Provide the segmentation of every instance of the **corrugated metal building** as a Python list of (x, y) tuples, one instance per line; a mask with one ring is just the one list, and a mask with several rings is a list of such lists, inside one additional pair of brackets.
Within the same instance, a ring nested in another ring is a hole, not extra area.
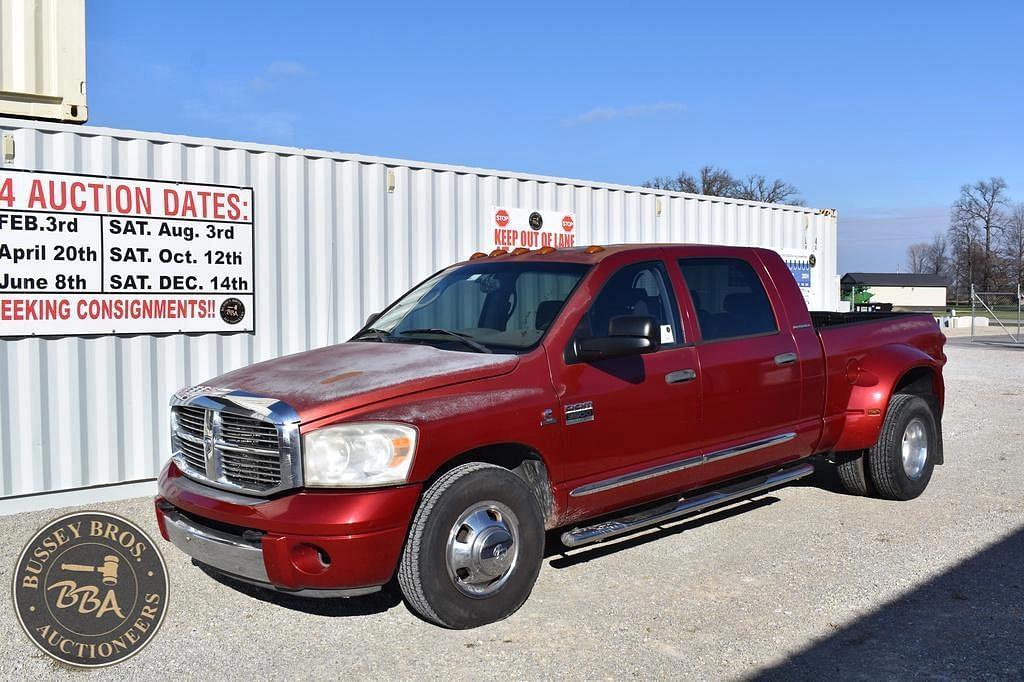
[[(0, 171), (16, 169), (251, 187), (254, 205), (255, 330), (253, 334), (154, 335), (0, 339), (0, 511), (46, 505), (36, 494), (152, 479), (169, 455), (167, 432), (168, 398), (176, 389), (260, 360), (343, 341), (376, 311), (427, 275), (484, 247), (496, 205), (573, 212), (582, 243), (692, 242), (766, 246), (799, 259), (814, 254), (813, 276), (805, 293), (813, 308), (834, 309), (839, 300), (836, 274), (837, 222), (835, 211), (748, 202), (517, 173), (130, 131), (0, 119), (5, 153)], [(128, 487), (113, 491), (93, 490), (59, 499), (60, 504), (146, 490)]]

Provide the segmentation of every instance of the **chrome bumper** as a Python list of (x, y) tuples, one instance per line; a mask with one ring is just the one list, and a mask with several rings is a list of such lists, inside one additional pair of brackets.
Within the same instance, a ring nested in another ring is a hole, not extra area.
[(170, 541), (181, 550), (201, 563), (223, 572), (245, 579), (262, 583), (269, 583), (269, 579), (265, 568), (262, 549), (257, 545), (248, 543), (236, 536), (204, 526), (184, 517), (175, 511), (164, 511), (165, 525)]
[(262, 549), (259, 545), (247, 542), (239, 536), (205, 526), (183, 516), (172, 508), (162, 508), (165, 526), (170, 541), (182, 551), (189, 555), (197, 562), (236, 579), (264, 588), (296, 596), (320, 598), (355, 597), (380, 592), (381, 586), (339, 589), (309, 589), (289, 590), (273, 585), (270, 581), (265, 567)]

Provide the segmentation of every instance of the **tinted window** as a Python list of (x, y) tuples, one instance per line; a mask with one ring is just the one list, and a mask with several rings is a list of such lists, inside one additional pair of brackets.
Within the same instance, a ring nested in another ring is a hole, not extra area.
[(661, 328), (661, 342), (665, 345), (681, 342), (682, 338), (676, 303), (663, 264), (659, 262), (645, 262), (624, 267), (618, 271), (607, 281), (581, 322), (576, 334), (576, 338), (607, 335), (612, 318), (625, 315), (652, 316)]
[(749, 264), (743, 260), (726, 258), (697, 258), (680, 260), (679, 264), (695, 308), (702, 337), (706, 341), (775, 332), (777, 327), (770, 303), (760, 279)]
[(526, 271), (516, 279), (511, 311), (507, 326), (517, 329), (533, 329), (541, 332), (547, 329), (580, 279), (579, 273), (575, 271), (564, 272), (550, 271)]

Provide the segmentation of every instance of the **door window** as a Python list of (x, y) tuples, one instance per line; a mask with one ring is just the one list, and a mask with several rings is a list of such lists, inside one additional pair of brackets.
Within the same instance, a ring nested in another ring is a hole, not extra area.
[(679, 260), (679, 264), (695, 309), (703, 341), (709, 341), (772, 333), (778, 330), (774, 314), (763, 284), (749, 263), (743, 260), (731, 258), (691, 258)]
[(670, 285), (664, 265), (658, 260), (625, 266), (610, 277), (581, 321), (575, 335), (575, 339), (608, 335), (610, 322), (614, 317), (631, 315), (652, 317), (660, 328), (662, 346), (678, 345), (683, 340), (676, 301)]

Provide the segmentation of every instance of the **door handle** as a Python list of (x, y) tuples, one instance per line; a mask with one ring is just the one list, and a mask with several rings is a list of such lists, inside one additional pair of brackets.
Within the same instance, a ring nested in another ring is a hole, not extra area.
[(790, 352), (788, 353), (783, 353), (775, 356), (774, 359), (775, 364), (780, 366), (785, 365), (794, 364), (797, 360), (797, 354)]
[(666, 383), (671, 384), (688, 382), (696, 379), (696, 372), (692, 369), (684, 369), (671, 372), (665, 375), (665, 379)]

